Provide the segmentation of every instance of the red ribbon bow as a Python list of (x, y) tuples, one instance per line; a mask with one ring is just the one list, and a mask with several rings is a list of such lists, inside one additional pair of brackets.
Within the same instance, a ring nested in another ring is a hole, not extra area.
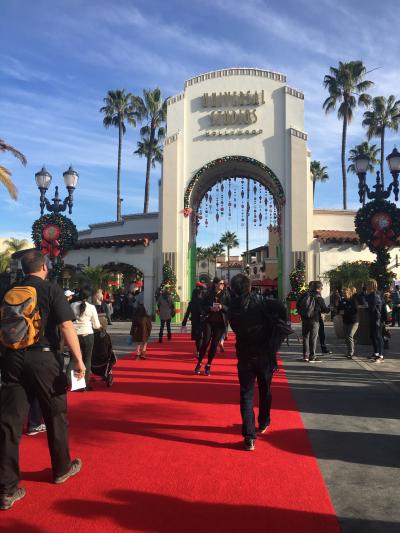
[(49, 242), (45, 240), (42, 240), (41, 245), (41, 253), (44, 255), (48, 255), (51, 257), (56, 257), (60, 255), (61, 251), (59, 247), (59, 242), (56, 240)]
[(373, 235), (372, 243), (375, 248), (389, 248), (394, 245), (393, 238), (395, 235), (392, 229), (388, 228), (387, 229), (383, 229), (375, 231)]

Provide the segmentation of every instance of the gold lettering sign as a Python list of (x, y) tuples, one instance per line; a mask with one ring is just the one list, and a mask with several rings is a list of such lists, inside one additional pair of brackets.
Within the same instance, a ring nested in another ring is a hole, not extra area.
[(258, 106), (265, 103), (264, 90), (259, 91), (234, 92), (204, 93), (202, 99), (204, 108), (216, 107), (220, 108), (227, 107)]

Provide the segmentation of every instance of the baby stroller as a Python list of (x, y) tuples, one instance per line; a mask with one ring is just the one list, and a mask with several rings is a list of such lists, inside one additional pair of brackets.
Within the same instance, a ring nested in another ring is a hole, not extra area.
[(94, 345), (92, 355), (91, 371), (94, 375), (101, 376), (106, 383), (107, 387), (111, 387), (113, 383), (112, 367), (116, 364), (117, 358), (113, 350), (111, 338), (104, 327), (94, 332)]

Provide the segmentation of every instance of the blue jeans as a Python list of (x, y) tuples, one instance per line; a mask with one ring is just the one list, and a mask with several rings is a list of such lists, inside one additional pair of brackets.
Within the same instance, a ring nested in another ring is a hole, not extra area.
[(238, 374), (240, 386), (240, 408), (242, 420), (242, 433), (243, 437), (256, 439), (255, 418), (253, 406), (255, 381), (257, 380), (259, 393), (259, 410), (258, 421), (260, 428), (270, 424), (270, 414), (272, 399), (270, 388), (272, 380), (273, 370), (273, 365), (267, 357), (258, 357), (239, 358), (238, 366)]

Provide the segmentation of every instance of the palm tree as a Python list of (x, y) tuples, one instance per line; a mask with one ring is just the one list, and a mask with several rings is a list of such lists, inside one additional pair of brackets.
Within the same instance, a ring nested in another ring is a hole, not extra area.
[(239, 246), (239, 241), (236, 234), (234, 232), (226, 231), (222, 236), (220, 240), (220, 243), (225, 246), (226, 246), (227, 250), (228, 268), (228, 284), (230, 281), (230, 250)]
[(0, 272), (6, 271), (10, 266), (12, 256), (14, 253), (29, 247), (29, 242), (25, 239), (20, 240), (15, 238), (11, 238), (4, 241), (6, 248), (2, 254), (0, 254)]
[(150, 160), (152, 169), (156, 167), (156, 163), (162, 163), (163, 159), (163, 151), (162, 140), (158, 137), (154, 139), (154, 140), (151, 146), (150, 142), (150, 138), (147, 132), (142, 136), (142, 141), (137, 141), (138, 149), (134, 153), (139, 155), (141, 157), (145, 156), (148, 161)]
[(147, 160), (144, 205), (144, 213), (148, 212), (149, 197), (150, 189), (150, 176), (152, 164), (159, 159), (153, 157), (153, 152), (158, 151), (162, 153), (161, 141), (165, 136), (165, 129), (162, 125), (165, 123), (167, 114), (167, 99), (162, 100), (160, 88), (152, 90), (143, 90), (143, 98), (137, 96), (133, 97), (133, 102), (138, 114), (139, 120), (146, 123), (141, 129), (140, 133), (144, 144), (148, 143), (146, 150), (141, 155), (145, 155)]
[(109, 282), (115, 279), (115, 274), (104, 268), (104, 267), (100, 265), (95, 267), (91, 267), (87, 266), (83, 270), (77, 277), (80, 284), (88, 284), (92, 288), (93, 294), (99, 289), (106, 290), (108, 287)]
[(367, 137), (369, 141), (373, 137), (380, 137), (380, 164), (382, 184), (384, 187), (384, 153), (385, 131), (387, 129), (397, 131), (400, 124), (400, 100), (396, 100), (394, 95), (390, 95), (387, 100), (384, 96), (377, 96), (372, 99), (372, 110), (364, 112), (364, 118), (362, 125), (367, 128)]
[(342, 134), (341, 159), (343, 187), (343, 208), (347, 210), (347, 187), (346, 154), (347, 128), (353, 117), (353, 112), (357, 105), (368, 106), (372, 98), (364, 92), (369, 89), (374, 83), (364, 79), (367, 72), (365, 67), (362, 61), (351, 61), (347, 63), (339, 62), (338, 67), (330, 67), (330, 74), (325, 75), (323, 83), (325, 88), (328, 89), (329, 96), (323, 104), (324, 111), (328, 113), (335, 110), (338, 105), (338, 118), (343, 121)]
[(350, 150), (348, 159), (351, 163), (347, 168), (347, 172), (351, 172), (357, 174), (354, 162), (358, 155), (367, 155), (369, 158), (369, 164), (367, 170), (369, 172), (374, 172), (375, 165), (379, 164), (378, 154), (379, 150), (375, 144), (371, 145), (366, 141), (356, 146)]
[(223, 244), (220, 243), (222, 242), (218, 242), (211, 245), (209, 248), (210, 253), (210, 257), (212, 257), (214, 261), (214, 265), (215, 269), (214, 274), (216, 277), (217, 273), (217, 258), (224, 254), (225, 249)]
[(138, 116), (132, 101), (133, 97), (131, 93), (125, 93), (124, 89), (120, 90), (108, 91), (104, 101), (105, 105), (99, 111), (105, 115), (103, 122), (104, 127), (108, 128), (112, 126), (118, 127), (118, 132), (119, 136), (118, 143), (117, 187), (117, 221), (121, 221), (121, 205), (120, 188), (121, 166), (121, 162), (122, 142), (123, 136), (126, 132), (126, 122), (136, 127), (136, 120)]
[[(13, 200), (17, 200), (17, 190), (14, 183), (11, 179), (11, 172), (5, 167), (0, 165), (0, 181), (6, 188), (9, 194)], [(26, 166), (27, 160), (25, 156), (19, 151), (12, 146), (7, 144), (4, 140), (0, 139), (0, 152), (9, 152), (17, 158), (21, 162), (23, 166)]]
[(327, 172), (327, 167), (325, 166), (321, 167), (321, 165), (320, 161), (313, 160), (312, 162), (311, 160), (310, 168), (311, 176), (313, 183), (313, 198), (314, 200), (316, 183), (317, 181), (324, 182), (328, 180), (329, 180), (329, 176)]

